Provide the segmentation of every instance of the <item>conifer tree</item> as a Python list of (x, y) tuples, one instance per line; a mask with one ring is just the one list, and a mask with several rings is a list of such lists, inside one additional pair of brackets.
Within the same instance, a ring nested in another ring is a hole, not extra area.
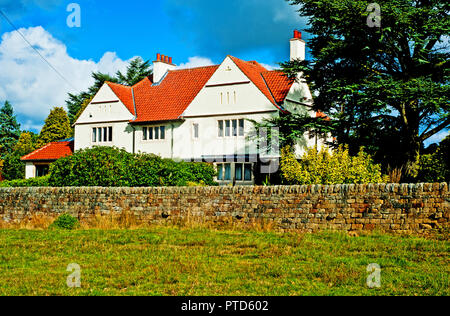
[(0, 110), (0, 156), (4, 157), (3, 156), (7, 154), (12, 152), (14, 147), (20, 136), (20, 124), (18, 123), (11, 104), (7, 100), (3, 106)]
[(57, 141), (69, 138), (72, 136), (72, 131), (67, 113), (62, 107), (55, 107), (50, 113), (46, 120), (38, 139), (36, 147), (39, 148), (51, 142)]

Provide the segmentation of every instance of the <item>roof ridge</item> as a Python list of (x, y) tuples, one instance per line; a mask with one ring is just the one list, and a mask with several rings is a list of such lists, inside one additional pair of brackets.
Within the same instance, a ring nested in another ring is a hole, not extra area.
[(221, 65), (211, 65), (207, 66), (201, 66), (189, 68), (177, 69), (167, 71), (170, 72), (185, 71), (188, 70), (194, 70), (204, 68), (202, 69), (207, 68), (218, 67)]

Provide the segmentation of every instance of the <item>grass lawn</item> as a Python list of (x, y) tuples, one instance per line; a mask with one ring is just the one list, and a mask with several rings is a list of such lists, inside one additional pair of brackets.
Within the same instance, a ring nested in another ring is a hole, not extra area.
[[(88, 230), (62, 231), (0, 230), (0, 295), (237, 295), (275, 295), (450, 295), (449, 282), (450, 274), (449, 239), (427, 239), (416, 237), (404, 237), (375, 233), (367, 236), (351, 237), (345, 234), (333, 233), (308, 234), (238, 231), (218, 231), (206, 229), (152, 228), (143, 230)], [(381, 265), (381, 289), (369, 289), (365, 283), (369, 273), (365, 270), (371, 262)], [(70, 263), (76, 263), (81, 266), (81, 288), (67, 288), (66, 279), (70, 273), (65, 270)]]

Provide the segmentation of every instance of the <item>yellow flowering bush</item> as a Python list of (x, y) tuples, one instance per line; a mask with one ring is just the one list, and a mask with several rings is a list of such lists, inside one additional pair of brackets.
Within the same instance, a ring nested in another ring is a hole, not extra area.
[(363, 147), (357, 156), (352, 157), (349, 153), (348, 147), (340, 146), (337, 150), (333, 151), (324, 148), (319, 151), (317, 147), (311, 148), (303, 155), (300, 161), (298, 161), (290, 146), (288, 146), (282, 149), (281, 166), (282, 177), (287, 184), (348, 184), (371, 183), (378, 183), (387, 182), (387, 177), (382, 175), (381, 166), (374, 163), (370, 155), (364, 152)]

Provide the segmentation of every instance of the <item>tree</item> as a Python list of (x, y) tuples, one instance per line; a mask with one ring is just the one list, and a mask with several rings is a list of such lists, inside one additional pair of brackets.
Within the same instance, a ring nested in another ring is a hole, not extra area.
[(20, 134), (20, 124), (18, 123), (14, 114), (13, 108), (10, 103), (6, 101), (3, 106), (0, 110), (0, 155), (3, 156), (9, 153), (11, 153), (15, 144), (19, 138)]
[(145, 78), (152, 75), (153, 72), (150, 68), (150, 61), (144, 61), (139, 56), (131, 61), (128, 67), (127, 66), (127, 71), (125, 75), (118, 71), (116, 76), (120, 84), (131, 86), (136, 84)]
[(68, 116), (66, 111), (61, 107), (55, 107), (50, 113), (45, 121), (45, 125), (42, 129), (37, 142), (36, 147), (40, 148), (48, 143), (61, 140), (66, 139), (72, 136), (72, 131)]
[(14, 148), (14, 152), (21, 156), (21, 157), (26, 155), (34, 151), (35, 147), (34, 148), (33, 135), (29, 132), (23, 132), (20, 136), (20, 137), (17, 143)]
[(438, 147), (434, 153), (422, 155), (420, 158), (420, 168), (418, 177), (420, 181), (425, 182), (446, 182), (450, 181), (450, 159), (449, 161), (450, 153), (450, 135), (443, 140), (441, 142)]
[(14, 152), (11, 152), (4, 157), (3, 166), (1, 171), (4, 179), (10, 181), (10, 180), (23, 179), (25, 176), (25, 164), (22, 160), (21, 162), (21, 157), (18, 153)]
[(363, 146), (378, 160), (399, 166), (404, 166), (408, 177), (413, 178), (417, 175), (420, 150), (424, 141), (441, 131), (448, 128), (450, 123), (448, 94), (450, 96), (449, 81), (449, 51), (445, 41), (450, 32), (449, 2), (441, 0), (416, 1), (408, 0), (382, 0), (376, 1), (381, 7), (381, 27), (370, 27), (368, 7), (372, 1), (312, 0), (290, 0), (292, 5), (299, 5), (300, 15), (308, 18), (310, 27), (307, 31), (313, 35), (309, 43), (313, 60), (287, 62), (282, 65), (287, 74), (292, 78), (301, 70), (315, 92), (314, 107), (326, 112), (331, 119), (328, 125), (341, 144), (349, 144), (353, 153)]

